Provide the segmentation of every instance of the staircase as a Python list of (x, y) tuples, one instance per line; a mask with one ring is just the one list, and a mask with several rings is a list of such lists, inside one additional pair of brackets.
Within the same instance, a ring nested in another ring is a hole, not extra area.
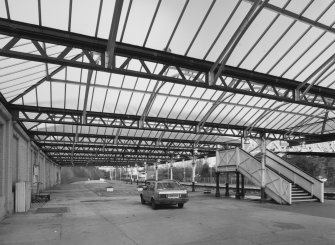
[(312, 196), (312, 195), (296, 184), (292, 184), (292, 203), (303, 202), (314, 202), (318, 201), (318, 199)]
[(217, 171), (222, 172), (228, 172), (237, 171), (242, 174), (257, 186), (263, 186), (266, 194), (278, 203), (283, 204), (289, 204), (301, 202), (313, 202), (315, 201), (324, 202), (324, 190), (323, 183), (317, 179), (309, 175), (300, 169), (290, 163), (285, 161), (277, 155), (270, 151), (266, 150), (266, 164), (264, 169), (262, 169), (262, 155), (260, 154), (253, 156), (241, 149), (237, 148), (234, 149), (217, 151)]
[[(292, 187), (291, 188), (291, 193), (292, 203), (305, 202), (314, 202), (318, 201), (318, 199), (314, 197), (308, 192), (283, 175), (271, 167), (267, 165), (265, 166), (275, 172), (284, 179), (291, 183)], [(260, 162), (262, 157), (261, 153), (259, 153), (255, 155), (254, 158)]]

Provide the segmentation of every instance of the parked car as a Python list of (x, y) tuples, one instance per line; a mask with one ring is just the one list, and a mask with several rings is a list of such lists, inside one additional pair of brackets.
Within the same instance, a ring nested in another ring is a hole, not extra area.
[(178, 205), (179, 208), (183, 208), (184, 204), (188, 201), (188, 194), (187, 190), (182, 187), (177, 181), (171, 180), (161, 180), (159, 181), (147, 181), (140, 195), (141, 201), (142, 204), (151, 203), (152, 209), (156, 209), (158, 205)]

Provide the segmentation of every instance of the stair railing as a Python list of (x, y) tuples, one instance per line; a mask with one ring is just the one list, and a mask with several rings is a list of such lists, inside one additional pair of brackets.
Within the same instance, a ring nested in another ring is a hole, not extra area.
[[(231, 169), (232, 166), (241, 173), (247, 178), (254, 184), (259, 187), (261, 187), (262, 167), (260, 162), (248, 153), (239, 148), (229, 149), (231, 150), (219, 151), (217, 153), (217, 165), (218, 169), (223, 170)], [(292, 204), (291, 189), (291, 183), (284, 179), (279, 175), (275, 172), (270, 169), (266, 169), (264, 173), (265, 175), (265, 191), (269, 197), (273, 199), (277, 202), (283, 204)]]
[[(284, 179), (275, 172), (270, 169), (266, 169), (264, 173), (265, 175), (265, 191), (268, 195), (279, 203), (283, 204), (285, 203), (290, 204), (292, 203), (291, 190), (291, 183)], [(241, 149), (237, 148), (235, 149), (237, 158), (236, 161), (238, 171), (239, 171), (252, 181), (255, 185), (261, 186), (261, 163), (251, 155)]]
[(290, 180), (295, 184), (299, 185), (302, 188), (308, 192), (313, 196), (317, 197), (321, 201), (319, 202), (324, 202), (324, 189), (323, 182), (309, 175), (303, 171), (291, 164), (287, 162), (281, 158), (271, 151), (267, 150), (266, 155), (266, 164)]

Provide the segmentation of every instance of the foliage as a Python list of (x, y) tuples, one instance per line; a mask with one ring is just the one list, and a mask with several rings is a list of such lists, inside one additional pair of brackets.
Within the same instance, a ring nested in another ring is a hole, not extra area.
[[(106, 172), (95, 167), (62, 167), (61, 172), (61, 182), (64, 183), (69, 183), (82, 180), (92, 179), (98, 179), (103, 178), (106, 176)], [(109, 176), (108, 173), (107, 176)]]
[(286, 160), (312, 176), (315, 177), (319, 176), (320, 175), (322, 171), (322, 167), (319, 161), (316, 160), (316, 158), (312, 158), (304, 156), (295, 156), (295, 157), (288, 159), (286, 159)]
[(326, 176), (328, 181), (327, 182), (328, 185), (335, 186), (335, 168), (331, 166), (328, 166), (327, 171), (327, 176)]

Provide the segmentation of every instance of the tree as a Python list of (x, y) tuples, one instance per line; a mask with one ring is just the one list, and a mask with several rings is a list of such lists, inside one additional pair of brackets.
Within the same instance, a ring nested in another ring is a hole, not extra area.
[(331, 166), (328, 166), (327, 169), (327, 182), (326, 182), (328, 186), (334, 186), (335, 184), (335, 168)]
[(200, 172), (201, 177), (210, 177), (210, 169), (208, 164), (206, 162), (202, 167), (201, 171)]
[(291, 163), (312, 176), (315, 177), (319, 176), (322, 170), (321, 165), (317, 158), (312, 158), (304, 156), (297, 156), (290, 159), (289, 160)]

